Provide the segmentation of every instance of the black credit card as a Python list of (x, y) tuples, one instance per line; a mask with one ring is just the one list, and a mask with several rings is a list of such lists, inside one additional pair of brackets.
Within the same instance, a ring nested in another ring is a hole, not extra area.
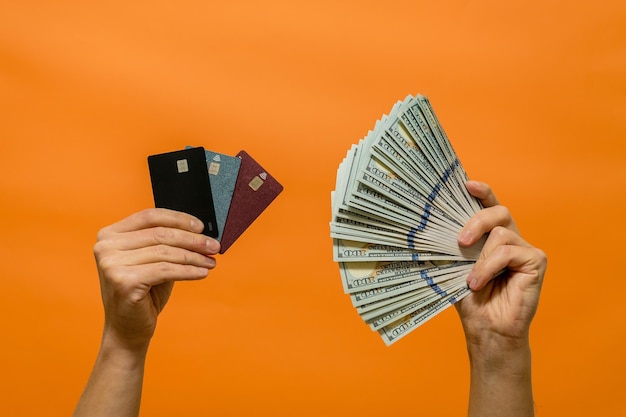
[(201, 220), (205, 226), (203, 234), (214, 238), (218, 237), (218, 231), (207, 166), (205, 151), (202, 146), (183, 150), (148, 156), (148, 162), (155, 205), (158, 208), (166, 208), (191, 214)]

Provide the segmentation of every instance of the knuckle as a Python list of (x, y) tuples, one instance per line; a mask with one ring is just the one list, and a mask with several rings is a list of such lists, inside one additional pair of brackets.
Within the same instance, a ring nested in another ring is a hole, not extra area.
[(110, 245), (108, 241), (109, 240), (99, 240), (94, 244), (93, 251), (94, 254), (97, 259), (103, 258), (109, 251)]
[(139, 223), (145, 226), (150, 226), (158, 224), (160, 216), (159, 213), (159, 209), (153, 208), (147, 208), (149, 209), (144, 209), (136, 213)]
[(502, 205), (498, 205), (494, 207), (497, 210), (497, 214), (500, 219), (500, 223), (506, 227), (513, 230), (517, 230), (514, 222), (513, 217), (508, 207)]
[(114, 271), (116, 266), (116, 262), (112, 258), (111, 256), (103, 256), (98, 259), (98, 264), (101, 270), (108, 274), (109, 274)]
[(509, 210), (506, 206), (502, 205), (497, 205), (493, 207), (493, 210), (502, 218), (511, 218), (511, 214)]
[(155, 227), (152, 229), (152, 233), (154, 240), (160, 244), (164, 244), (169, 241), (172, 237), (173, 233), (172, 233), (171, 229), (170, 229), (163, 227)]
[(498, 257), (507, 258), (511, 256), (511, 252), (512, 248), (510, 245), (498, 245), (494, 250), (494, 254)]
[(160, 272), (165, 274), (170, 273), (171, 273), (173, 268), (172, 266), (173, 265), (168, 262), (164, 261), (161, 261), (156, 263), (155, 268)]
[(491, 234), (492, 235), (500, 242), (506, 241), (509, 234), (509, 230), (502, 226), (497, 226), (492, 229)]
[(167, 258), (171, 253), (171, 248), (166, 245), (160, 244), (154, 246), (153, 249), (156, 255), (159, 259), (162, 258)]
[(183, 263), (187, 265), (187, 264), (191, 264), (194, 262), (194, 258), (193, 254), (187, 251), (184, 251), (183, 254)]
[(144, 209), (138, 212), (137, 216), (141, 219), (148, 222), (152, 220), (156, 217), (157, 211), (156, 213), (156, 209), (152, 208), (147, 208), (149, 209)]
[(105, 240), (109, 237), (111, 233), (110, 230), (110, 226), (107, 226), (102, 228), (97, 232), (96, 236), (96, 240), (99, 241)]
[(131, 267), (130, 268), (115, 264), (111, 264), (107, 269), (105, 274), (105, 278), (108, 282), (110, 287), (117, 291), (121, 292), (128, 287), (130, 282), (133, 282), (135, 275)]
[(545, 269), (547, 266), (548, 261), (547, 254), (542, 250), (538, 248), (534, 248), (535, 254), (535, 256), (538, 260), (541, 266)]

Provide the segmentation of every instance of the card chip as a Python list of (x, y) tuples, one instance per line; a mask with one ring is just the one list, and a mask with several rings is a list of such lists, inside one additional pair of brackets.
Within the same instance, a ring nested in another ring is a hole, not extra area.
[(209, 174), (214, 175), (218, 175), (220, 167), (220, 164), (215, 162), (211, 162), (208, 169)]
[(250, 181), (249, 186), (253, 191), (257, 191), (261, 186), (265, 182), (258, 176), (256, 176)]
[(188, 163), (187, 159), (180, 159), (182, 160), (177, 160), (177, 165), (178, 173), (184, 173), (189, 171)]

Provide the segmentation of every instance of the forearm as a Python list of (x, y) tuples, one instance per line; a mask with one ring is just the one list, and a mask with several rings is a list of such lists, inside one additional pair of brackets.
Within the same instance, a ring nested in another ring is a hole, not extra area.
[(125, 417), (130, 416), (138, 416), (140, 405), (147, 345), (142, 349), (127, 349), (118, 345), (114, 338), (105, 334), (92, 372), (75, 410), (73, 416), (77, 417), (88, 416), (92, 417), (107, 416)]
[(534, 406), (532, 389), (531, 366), (531, 353), (529, 344), (527, 340), (502, 349), (503, 344), (495, 342), (479, 345), (468, 343), (468, 351), (470, 359), (470, 395), (468, 411), (468, 417), (529, 417), (534, 416)]

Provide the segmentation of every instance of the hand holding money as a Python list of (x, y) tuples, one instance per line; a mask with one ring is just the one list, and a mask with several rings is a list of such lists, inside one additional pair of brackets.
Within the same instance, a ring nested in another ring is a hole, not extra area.
[(525, 241), (520, 235), (510, 214), (506, 208), (498, 204), (493, 193), (487, 184), (470, 182), (468, 188), (472, 194), (480, 198), (485, 206), (489, 206), (476, 215), (464, 228), (460, 235), (460, 244), (472, 244), (478, 236), (489, 234), (480, 257), (467, 278), (468, 283), (473, 292), (456, 306), (462, 320), (469, 343), (481, 345), (484, 338), (502, 337), (508, 344), (522, 344), (528, 341), (528, 330), (537, 308), (539, 296), (547, 263), (545, 254)]
[(402, 102), (398, 102), (357, 145), (352, 146), (338, 170), (336, 187), (331, 195), (333, 215), (330, 226), (334, 245), (334, 258), (338, 263), (344, 289), (362, 319), (390, 345), (452, 305), (456, 306), (464, 328), (470, 360), (471, 379), (468, 416), (534, 416), (529, 337), (530, 323), (535, 313), (546, 267), (546, 254), (527, 243), (521, 236), (508, 210), (500, 204), (487, 184), (469, 181), (427, 99), (421, 96), (409, 96)]
[[(542, 276), (545, 268), (545, 257), (524, 242), (506, 208), (500, 206), (487, 185), (469, 181), (466, 174), (427, 98), (420, 95), (396, 103), (389, 114), (382, 117), (368, 134), (348, 151), (337, 172), (336, 188), (331, 194), (333, 216), (330, 225), (334, 249), (334, 259), (338, 262), (344, 289), (362, 319), (390, 345), (449, 307), (469, 296), (472, 290), (481, 290), (497, 274), (504, 270), (503, 279), (530, 275)], [(525, 303), (526, 315), (531, 318), (535, 307)]]
[(459, 235), (460, 245), (472, 245), (479, 236), (489, 234), (479, 258), (467, 278), (469, 286), (474, 291), (455, 305), (462, 322), (466, 338), (471, 372), (469, 416), (534, 416), (533, 403), (529, 333), (530, 325), (536, 311), (547, 263), (544, 252), (527, 243), (521, 236), (508, 210), (499, 204), (495, 196), (487, 184), (471, 181), (466, 184), (471, 194), (479, 199), (486, 208), (471, 218)]
[(350, 149), (338, 169), (336, 187), (331, 195), (333, 215), (330, 228), (334, 244), (334, 259), (338, 262), (344, 288), (363, 320), (390, 345), (469, 294), (466, 279), (478, 257), (486, 238), (480, 236), (468, 245), (459, 245), (458, 236), (465, 223), (483, 208), (479, 200), (471, 195), (464, 185), (468, 179), (427, 98), (419, 95), (396, 103), (389, 114), (382, 117), (365, 137)]

